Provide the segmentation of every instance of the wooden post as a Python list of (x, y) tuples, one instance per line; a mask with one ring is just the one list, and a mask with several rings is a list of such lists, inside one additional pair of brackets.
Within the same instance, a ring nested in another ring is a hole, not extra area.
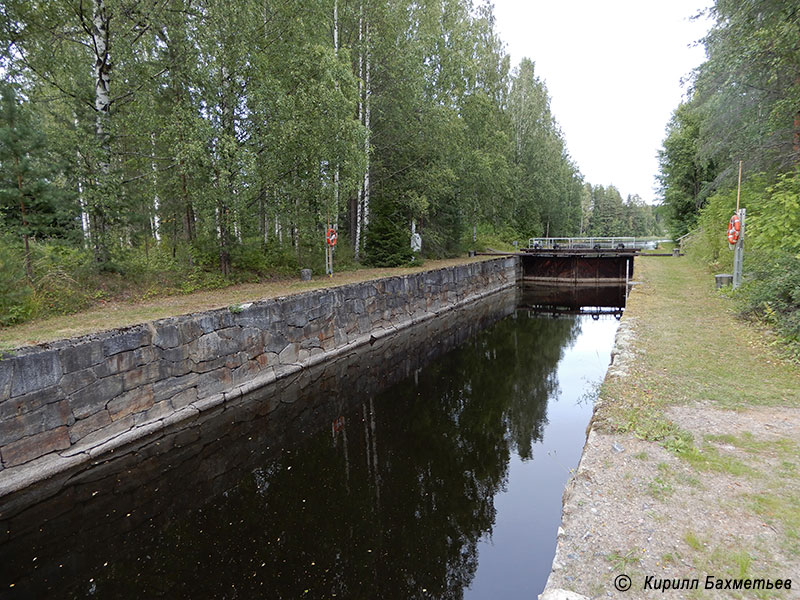
[(738, 180), (737, 191), (737, 204), (736, 209), (737, 213), (738, 213), (740, 206), (740, 194), (741, 186), (742, 166), (742, 162), (740, 159), (739, 164)]

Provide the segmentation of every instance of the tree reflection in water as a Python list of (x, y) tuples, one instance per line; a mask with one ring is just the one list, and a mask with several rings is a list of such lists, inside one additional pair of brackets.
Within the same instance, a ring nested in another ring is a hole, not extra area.
[[(194, 441), (163, 455), (169, 466), (146, 483), (136, 484), (138, 466), (109, 477), (115, 489), (100, 509), (71, 508), (70, 526), (87, 513), (92, 524), (83, 533), (55, 523), (46, 540), (23, 535), (0, 546), (0, 558), (10, 557), (22, 543), (47, 557), (46, 576), (28, 572), (28, 589), (48, 590), (62, 597), (279, 598), (461, 598), (477, 572), (479, 539), (491, 532), (495, 519), (494, 496), (506, 486), (511, 452), (530, 459), (533, 444), (542, 437), (549, 399), (557, 396), (556, 364), (581, 329), (578, 318), (542, 319), (518, 311), (462, 342), (469, 325), (458, 323), (400, 355), (383, 347), (371, 359), (358, 358), (334, 376), (318, 375), (315, 401), (306, 400), (306, 390), (292, 406), (293, 432), (272, 413), (256, 428), (257, 418), (222, 412), (239, 433), (230, 441), (227, 431), (214, 429), (215, 442)], [(402, 381), (380, 391), (362, 379), (382, 380), (384, 370), (408, 374)], [(426, 356), (461, 343), (423, 367)], [(129, 509), (146, 493), (150, 508)], [(170, 469), (193, 473), (183, 484)], [(206, 485), (214, 478), (225, 485), (212, 493)], [(55, 566), (60, 562), (71, 567), (69, 575)], [(124, 512), (129, 512), (130, 527), (125, 526)], [(19, 573), (6, 572), (12, 582)]]

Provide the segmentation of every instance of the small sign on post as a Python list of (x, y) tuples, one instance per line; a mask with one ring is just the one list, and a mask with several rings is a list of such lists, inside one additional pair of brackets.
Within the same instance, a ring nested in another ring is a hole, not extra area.
[[(416, 224), (415, 220), (412, 220), (411, 231), (411, 235), (410, 242), (412, 253), (416, 254), (420, 252), (422, 248), (422, 239), (420, 235), (416, 230)], [(412, 260), (416, 259), (414, 257)]]
[(333, 277), (333, 259), (334, 249), (338, 239), (337, 231), (333, 227), (329, 227), (326, 233), (326, 273), (329, 277)]

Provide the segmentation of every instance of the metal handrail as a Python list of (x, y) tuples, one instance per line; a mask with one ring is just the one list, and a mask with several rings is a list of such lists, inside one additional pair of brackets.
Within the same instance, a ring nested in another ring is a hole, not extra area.
[(652, 243), (651, 240), (638, 240), (634, 237), (604, 237), (592, 236), (594, 237), (540, 238), (530, 238), (528, 242), (528, 248), (533, 249), (573, 249), (577, 248), (592, 249), (619, 249), (624, 248), (629, 249), (642, 248), (647, 244)]

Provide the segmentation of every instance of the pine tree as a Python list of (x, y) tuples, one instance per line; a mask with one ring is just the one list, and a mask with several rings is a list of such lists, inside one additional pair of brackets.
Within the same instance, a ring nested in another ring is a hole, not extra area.
[(2, 211), (4, 228), (13, 232), (21, 239), (24, 250), (25, 271), (29, 281), (33, 282), (34, 276), (29, 240), (34, 237), (46, 237), (54, 233), (61, 235), (70, 228), (69, 216), (65, 218), (65, 194), (53, 183), (58, 173), (58, 164), (48, 152), (48, 144), (29, 107), (21, 103), (16, 91), (12, 85), (3, 82), (0, 86), (0, 207)]

